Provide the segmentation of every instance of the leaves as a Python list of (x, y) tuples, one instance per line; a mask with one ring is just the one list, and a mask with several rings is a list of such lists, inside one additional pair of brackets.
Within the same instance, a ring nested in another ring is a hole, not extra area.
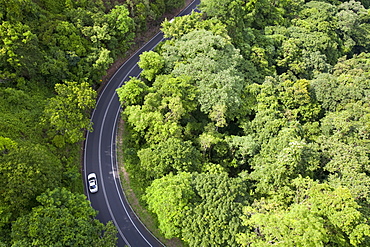
[(116, 244), (117, 238), (115, 237), (117, 230), (112, 228), (111, 222), (105, 226), (97, 220), (92, 218), (96, 215), (95, 210), (90, 207), (89, 203), (83, 195), (76, 195), (64, 189), (54, 189), (56, 190), (46, 192), (37, 198), (40, 205), (32, 210), (29, 214), (18, 218), (12, 227), (12, 246), (29, 246), (33, 245), (44, 246), (67, 246), (83, 245), (100, 246), (111, 246)]
[(241, 233), (238, 237), (238, 242), (244, 246), (294, 245), (301, 246), (324, 246), (328, 244), (332, 244), (338, 246), (348, 246), (348, 244), (356, 246), (364, 242), (365, 236), (369, 236), (370, 232), (370, 227), (366, 224), (366, 220), (359, 210), (359, 206), (354, 200), (348, 189), (340, 187), (333, 188), (325, 184), (320, 184), (308, 179), (297, 178), (293, 183), (296, 187), (295, 195), (296, 201), (286, 207), (282, 207), (274, 208), (273, 202), (267, 202), (256, 203), (256, 208), (248, 207), (244, 208), (243, 224), (251, 229), (245, 233)]
[(183, 172), (176, 175), (169, 174), (153, 181), (151, 185), (146, 190), (145, 199), (149, 205), (149, 209), (158, 216), (159, 228), (163, 233), (166, 238), (179, 237), (181, 236), (182, 223), (186, 216), (186, 211), (189, 209), (190, 201), (194, 195), (192, 187), (191, 188), (192, 174)]
[(55, 129), (56, 133), (61, 135), (66, 142), (73, 143), (83, 140), (83, 129), (91, 130), (91, 124), (88, 116), (88, 112), (95, 104), (96, 92), (92, 90), (86, 82), (79, 84), (75, 82), (66, 82), (66, 84), (57, 84), (55, 88), (57, 95), (49, 100), (49, 103), (45, 109), (45, 121), (50, 122), (50, 125)]
[(200, 174), (195, 177), (194, 182), (194, 191), (197, 195), (193, 200), (194, 204), (187, 213), (183, 223), (183, 231), (182, 235), (185, 241), (191, 246), (232, 246), (236, 245), (235, 234), (242, 229), (240, 217), (241, 209), (247, 198), (246, 191), (246, 182), (239, 178), (229, 178), (226, 173), (219, 173), (217, 174)]
[(139, 150), (137, 154), (141, 162), (141, 167), (146, 173), (148, 178), (160, 178), (167, 174), (172, 173), (176, 174), (180, 172), (186, 172), (199, 171), (201, 167), (201, 157), (200, 153), (193, 145), (191, 141), (184, 141), (180, 139), (174, 138), (170, 138), (159, 143), (160, 144), (153, 145), (148, 148), (143, 149)]
[(215, 35), (208, 31), (192, 31), (181, 38), (172, 45), (163, 45), (165, 59), (175, 65), (172, 73), (175, 75), (189, 75), (195, 80), (200, 91), (198, 98), (201, 111), (207, 114), (211, 114), (213, 119), (217, 122), (219, 126), (224, 126), (227, 119), (232, 119), (238, 115), (238, 110), (243, 107), (242, 96), (244, 88), (246, 84), (242, 75), (238, 70), (242, 58), (237, 50), (223, 37)]
[(149, 81), (153, 81), (154, 80), (156, 75), (159, 74), (164, 65), (164, 61), (163, 57), (158, 54), (158, 53), (151, 51), (147, 52), (144, 52), (144, 53), (140, 55), (140, 60), (137, 64), (144, 70), (141, 74), (141, 76)]

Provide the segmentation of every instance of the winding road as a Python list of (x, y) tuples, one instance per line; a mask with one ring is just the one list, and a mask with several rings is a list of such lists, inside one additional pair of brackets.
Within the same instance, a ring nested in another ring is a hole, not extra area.
[[(131, 77), (137, 77), (141, 71), (137, 64), (139, 60), (139, 55), (145, 51), (152, 50), (157, 44), (163, 40), (163, 34), (159, 33), (140, 49), (116, 71), (99, 96), (96, 106), (92, 114), (91, 120), (94, 124), (94, 132), (87, 132), (84, 151), (84, 165), (83, 172), (85, 188), (85, 192), (93, 208), (99, 211), (97, 218), (103, 223), (113, 221), (118, 230), (118, 246), (147, 247), (165, 246), (148, 231), (138, 218), (126, 200), (126, 198), (121, 186), (119, 175), (117, 171), (116, 152), (116, 139), (117, 125), (120, 115), (121, 107), (115, 90)], [(95, 171), (97, 178), (99, 190), (96, 194), (89, 193), (86, 179), (88, 174)], [(198, 5), (200, 0), (194, 0), (190, 5), (179, 14), (179, 16), (189, 14)]]

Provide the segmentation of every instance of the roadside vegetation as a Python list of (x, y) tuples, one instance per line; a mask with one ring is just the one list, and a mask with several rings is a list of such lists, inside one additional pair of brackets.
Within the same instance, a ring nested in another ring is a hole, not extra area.
[(199, 8), (201, 12), (164, 22), (162, 28), (167, 40), (153, 51), (142, 54), (139, 65), (143, 70), (140, 78), (133, 78), (117, 91), (124, 110), (125, 129), (123, 155), (125, 168), (129, 175), (132, 188), (143, 206), (156, 215), (159, 229), (167, 239), (177, 237), (190, 246), (370, 246), (370, 98), (370, 18), (368, 1), (315, 1), (293, 0), (277, 1), (203, 0)]
[(127, 56), (135, 37), (144, 33), (150, 23), (158, 22), (165, 12), (183, 6), (184, 1), (143, 1), (61, 0), (0, 0), (0, 170), (0, 246), (114, 246), (116, 242), (116, 230), (111, 223), (105, 225), (94, 219), (96, 212), (90, 206), (83, 193), (83, 185), (81, 179), (81, 145), (84, 138), (84, 131), (94, 128), (89, 119), (90, 111), (94, 107), (98, 89), (108, 68), (117, 58)]

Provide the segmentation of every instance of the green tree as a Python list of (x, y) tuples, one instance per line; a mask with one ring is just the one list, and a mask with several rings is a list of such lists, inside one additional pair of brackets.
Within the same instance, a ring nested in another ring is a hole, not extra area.
[(175, 173), (182, 172), (193, 172), (201, 170), (201, 155), (199, 151), (194, 147), (191, 141), (183, 141), (182, 139), (174, 138), (170, 138), (158, 144), (153, 145), (148, 148), (143, 148), (139, 150), (137, 154), (140, 160), (141, 167), (146, 173), (148, 178), (159, 178), (171, 172)]
[(4, 154), (15, 148), (17, 145), (18, 144), (9, 138), (7, 138), (0, 136), (0, 153)]
[(64, 84), (55, 84), (55, 90), (57, 95), (49, 99), (49, 103), (45, 108), (45, 121), (49, 122), (51, 127), (55, 130), (54, 143), (58, 146), (64, 146), (64, 142), (73, 143), (83, 140), (83, 129), (91, 130), (92, 128), (89, 117), (88, 118), (89, 111), (95, 104), (96, 93), (85, 81), (79, 84), (76, 82), (67, 82)]
[(311, 1), (304, 4), (301, 10), (297, 13), (295, 18), (291, 21), (292, 25), (287, 27), (279, 26), (272, 26), (266, 27), (265, 32), (268, 37), (275, 41), (273, 43), (277, 50), (274, 60), (276, 61), (277, 71), (280, 73), (288, 71), (301, 78), (311, 79), (317, 72), (328, 72), (341, 56), (344, 55), (343, 50), (343, 43), (336, 29), (337, 22), (335, 15), (338, 10), (335, 5), (321, 1)]
[(370, 236), (370, 227), (366, 219), (359, 209), (360, 207), (355, 201), (347, 187), (333, 187), (326, 184), (320, 184), (309, 179), (297, 178), (292, 184), (294, 188), (292, 198), (292, 203), (287, 206), (282, 205), (274, 200), (264, 200), (256, 201), (253, 205), (244, 208), (243, 224), (247, 227), (246, 231), (238, 235), (237, 242), (243, 246), (268, 246), (272, 245), (285, 246), (358, 246), (365, 243), (366, 237)]
[(29, 26), (20, 22), (12, 23), (8, 21), (2, 21), (0, 28), (0, 37), (2, 37), (0, 41), (1, 50), (0, 55), (0, 81), (21, 81), (20, 77), (26, 79), (31, 79), (37, 75), (38, 67), (42, 57), (38, 44), (37, 36), (34, 34)]
[(144, 96), (149, 92), (149, 87), (141, 80), (136, 78), (132, 78), (121, 87), (116, 90), (121, 104), (122, 106), (126, 106), (143, 104), (144, 100)]
[(240, 219), (242, 207), (246, 205), (249, 196), (247, 192), (247, 184), (245, 180), (240, 177), (234, 178), (227, 177), (227, 173), (209, 174), (202, 173), (195, 176), (193, 183), (193, 189), (196, 194), (192, 200), (193, 204), (185, 213), (182, 230), (182, 237), (189, 246), (237, 246), (236, 237), (237, 233), (243, 230)]
[[(362, 6), (360, 1), (349, 0), (351, 1), (345, 1), (338, 6), (338, 11), (336, 15), (338, 20), (338, 24), (339, 34), (344, 43), (344, 51), (350, 53), (350, 54), (362, 52), (369, 51), (368, 32), (369, 28), (368, 19), (369, 21), (368, 10), (363, 6)], [(369, 3), (367, 3), (367, 8), (369, 7)]]
[(254, 135), (258, 144), (266, 143), (269, 139), (276, 135), (283, 127), (294, 126), (297, 122), (301, 125), (318, 120), (321, 112), (321, 108), (310, 89), (310, 82), (304, 79), (292, 80), (280, 76), (276, 78), (267, 77), (262, 85), (253, 84), (248, 87), (249, 92), (255, 97), (255, 103), (252, 108), (255, 113), (254, 117), (252, 121), (245, 121), (242, 126), (246, 134), (250, 134)]
[(110, 51), (114, 52), (117, 47), (119, 48), (121, 52), (125, 52), (129, 47), (130, 43), (133, 39), (135, 35), (133, 31), (134, 29), (134, 23), (133, 19), (129, 15), (129, 11), (125, 5), (116, 5), (106, 16), (106, 21), (109, 25), (109, 29), (111, 34), (114, 38), (108, 43), (107, 47)]
[(274, 193), (281, 190), (290, 185), (291, 180), (299, 176), (305, 176), (314, 177), (314, 171), (319, 168), (319, 155), (317, 145), (308, 143), (299, 136), (299, 126), (296, 127), (283, 128), (276, 137), (271, 137), (267, 143), (262, 145), (259, 154), (255, 155), (251, 161), (250, 164), (253, 170), (250, 174), (251, 179), (256, 181), (255, 185), (256, 187), (255, 191), (264, 194)]
[(228, 143), (231, 154), (232, 152), (233, 161), (230, 163), (237, 163), (238, 166), (242, 166), (244, 170), (246, 167), (249, 163), (249, 159), (254, 156), (257, 152), (258, 148), (258, 146), (254, 139), (252, 135), (241, 136), (227, 135), (229, 136), (225, 136), (225, 141)]
[(134, 130), (140, 134), (149, 143), (158, 143), (166, 140), (171, 137), (180, 138), (183, 134), (184, 129), (181, 124), (181, 120), (188, 117), (190, 113), (196, 109), (196, 103), (194, 102), (197, 92), (196, 88), (192, 84), (192, 79), (186, 76), (173, 77), (169, 75), (157, 76), (152, 88), (148, 89), (149, 93), (145, 95), (143, 105), (137, 105), (127, 106), (124, 111), (124, 113), (127, 117), (127, 122), (132, 125)]
[(28, 17), (28, 15), (32, 15), (36, 13), (36, 12), (40, 10), (37, 5), (36, 3), (35, 3), (31, 0), (25, 0), (24, 2), (20, 2), (16, 0), (12, 0), (8, 1), (4, 0), (1, 0), (0, 3), (0, 19), (5, 21), (6, 20), (13, 22), (23, 21), (24, 19)]
[(164, 34), (164, 38), (173, 38), (177, 39), (190, 32), (196, 30), (203, 30), (210, 31), (216, 35), (220, 35), (226, 38), (226, 39), (230, 39), (227, 33), (226, 25), (222, 24), (217, 18), (204, 20), (201, 13), (193, 12), (191, 14), (179, 17), (175, 17), (172, 21), (165, 20), (162, 24), (162, 28), (161, 29)]
[(21, 141), (15, 145), (15, 142), (9, 139), (5, 145), (6, 149), (0, 152), (0, 185), (2, 189), (0, 192), (0, 240), (8, 244), (10, 240), (10, 229), (11, 223), (21, 216), (29, 212), (37, 204), (36, 197), (45, 191), (61, 184), (62, 176), (62, 165), (58, 157), (52, 154), (48, 148), (39, 144)]
[(144, 198), (148, 204), (148, 209), (157, 215), (159, 223), (159, 228), (166, 238), (179, 237), (181, 236), (182, 223), (186, 216), (186, 211), (191, 207), (190, 202), (195, 195), (191, 184), (192, 180), (192, 176), (190, 173), (182, 172), (175, 175), (171, 173), (153, 181), (151, 185), (146, 189), (146, 193)]
[(43, 194), (37, 198), (40, 205), (32, 209), (32, 212), (17, 219), (12, 226), (12, 246), (91, 246), (114, 246), (117, 242), (117, 231), (111, 222), (105, 226), (94, 218), (97, 213), (89, 204), (84, 195), (77, 195), (67, 191), (68, 190), (58, 188)]
[(370, 58), (368, 53), (362, 53), (359, 55), (355, 55), (352, 59), (341, 58), (335, 66), (332, 74), (324, 73), (319, 75), (313, 80), (311, 84), (314, 90), (316, 97), (326, 111), (342, 110), (348, 103), (363, 102), (369, 102), (370, 83), (369, 80), (370, 79), (368, 70)]
[(36, 204), (36, 197), (49, 188), (53, 188), (61, 184), (62, 166), (58, 158), (54, 155), (45, 147), (39, 144), (36, 145), (28, 142), (18, 143), (18, 148), (10, 149), (7, 154), (0, 155), (0, 171), (1, 177), (0, 184), (3, 189), (0, 191), (1, 199), (1, 203), (3, 203), (9, 207), (8, 211), (13, 214), (12, 218), (13, 220), (21, 214), (30, 210)]
[(138, 64), (143, 70), (141, 74), (141, 76), (149, 81), (154, 81), (156, 75), (160, 74), (161, 69), (164, 67), (164, 60), (162, 56), (161, 56), (157, 53), (153, 51), (148, 51), (150, 52), (144, 52), (144, 53), (140, 55), (140, 60)]
[[(102, 12), (98, 12), (91, 16), (94, 22), (93, 24), (87, 22), (86, 25), (82, 26), (82, 30), (83, 34), (87, 36), (92, 42), (94, 48), (99, 49), (103, 48), (107, 49), (115, 55), (121, 52), (122, 53), (126, 51), (129, 47), (130, 43), (134, 37), (134, 23), (133, 19), (129, 16), (129, 12), (128, 8), (124, 5), (118, 5), (111, 9), (109, 13), (105, 14)], [(77, 23), (82, 21), (81, 20), (77, 20)]]
[(174, 42), (169, 42), (162, 47), (165, 60), (170, 68), (168, 68), (175, 76), (188, 75), (196, 82), (196, 86), (200, 89), (197, 99), (200, 105), (200, 109), (203, 113), (208, 114), (218, 127), (223, 127), (227, 124), (227, 120), (233, 119), (240, 114), (241, 109), (245, 107), (243, 99), (244, 90), (247, 83), (239, 69), (241, 66), (242, 58), (238, 50), (231, 45), (228, 40), (221, 36), (215, 35), (209, 31), (202, 30), (198, 31), (193, 31), (184, 35), (179, 39)]
[(201, 2), (200, 9), (202, 12), (206, 13), (207, 16), (211, 18), (216, 18), (226, 25), (229, 35), (234, 38), (236, 36), (245, 29), (246, 25), (244, 18), (245, 13), (244, 8), (245, 4), (241, 1), (237, 0), (226, 0), (218, 1), (210, 0), (206, 0)]
[[(347, 105), (344, 110), (327, 114), (322, 120), (321, 129), (322, 127), (322, 134), (317, 140), (320, 145), (322, 156), (324, 170), (329, 173), (327, 179), (329, 183), (335, 186), (347, 186), (360, 204), (369, 205), (370, 201), (370, 179), (368, 175), (370, 171), (370, 162), (369, 158), (370, 150), (370, 146), (368, 140), (368, 135), (370, 128), (369, 124), (370, 114), (370, 109), (368, 104), (355, 103)], [(368, 206), (363, 207), (368, 209)]]

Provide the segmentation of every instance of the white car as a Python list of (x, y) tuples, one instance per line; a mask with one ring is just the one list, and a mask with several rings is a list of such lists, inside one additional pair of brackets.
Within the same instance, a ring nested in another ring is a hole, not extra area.
[(97, 180), (96, 175), (95, 173), (90, 173), (87, 178), (88, 178), (88, 183), (90, 192), (92, 193), (96, 193), (98, 190)]

